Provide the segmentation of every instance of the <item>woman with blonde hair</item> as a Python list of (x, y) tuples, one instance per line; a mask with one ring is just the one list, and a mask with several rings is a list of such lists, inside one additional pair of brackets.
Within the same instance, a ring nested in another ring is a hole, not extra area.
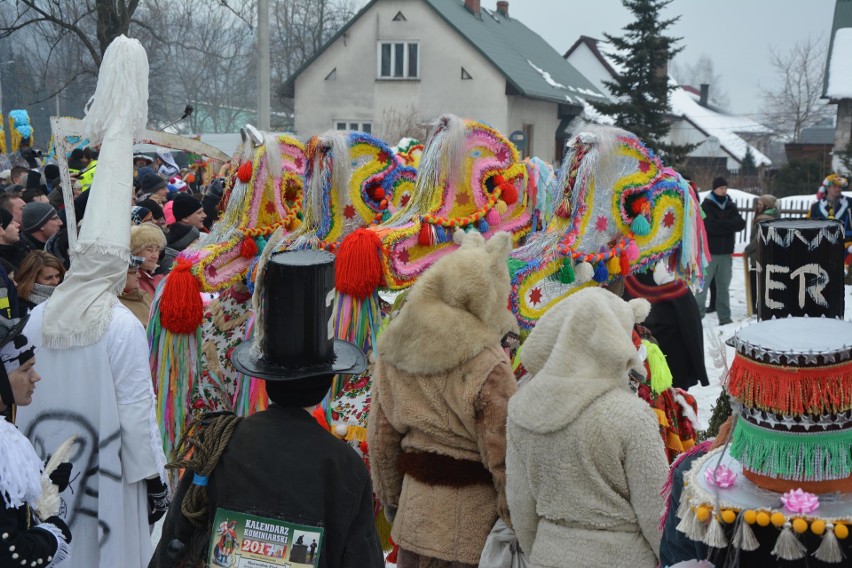
[(162, 230), (155, 224), (145, 222), (131, 228), (131, 255), (140, 257), (144, 259), (138, 271), (138, 278), (139, 288), (153, 298), (158, 284), (165, 276), (161, 274), (153, 274), (157, 268), (160, 256), (166, 245), (166, 237)]
[(25, 256), (15, 274), (15, 278), (22, 315), (26, 315), (37, 305), (47, 300), (56, 288), (63, 280), (66, 270), (60, 260), (50, 253), (40, 250), (33, 250)]

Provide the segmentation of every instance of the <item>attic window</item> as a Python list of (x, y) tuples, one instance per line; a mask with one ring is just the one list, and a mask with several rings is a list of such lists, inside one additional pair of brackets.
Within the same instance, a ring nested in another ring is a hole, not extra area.
[(407, 21), (407, 19), (401, 11), (399, 11), (394, 17), (391, 21)]
[(326, 81), (332, 80), (336, 80), (336, 68), (335, 66), (328, 74), (325, 78)]
[(473, 78), (469, 73), (463, 66), (461, 69), (461, 79), (464, 80), (472, 80)]

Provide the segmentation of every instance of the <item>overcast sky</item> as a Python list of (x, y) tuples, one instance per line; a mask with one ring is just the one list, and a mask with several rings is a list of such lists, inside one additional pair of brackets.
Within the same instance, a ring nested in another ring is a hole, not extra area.
[[(797, 40), (811, 37), (823, 39), (827, 47), (836, 0), (674, 0), (663, 12), (666, 17), (682, 16), (671, 28), (673, 35), (681, 37), (684, 49), (676, 58), (677, 62), (694, 63), (703, 53), (712, 58), (717, 74), (721, 75), (722, 89), (729, 96), (731, 110), (739, 114), (758, 115), (761, 109), (760, 86), (770, 86), (776, 79), (769, 64), (770, 48), (786, 52)], [(564, 53), (581, 34), (603, 39), (604, 32), (620, 36), (622, 27), (634, 19), (620, 0), (509, 0), (510, 16), (518, 19), (545, 38), (558, 52)], [(495, 9), (496, 0), (482, 0), (482, 7)]]

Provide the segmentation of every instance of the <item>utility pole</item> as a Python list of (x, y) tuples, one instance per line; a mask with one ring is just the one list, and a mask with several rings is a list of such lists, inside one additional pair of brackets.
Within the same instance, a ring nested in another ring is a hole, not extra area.
[(270, 53), (269, 30), (269, 0), (258, 0), (257, 55), (258, 93), (257, 118), (257, 127), (263, 131), (268, 131), (270, 127)]

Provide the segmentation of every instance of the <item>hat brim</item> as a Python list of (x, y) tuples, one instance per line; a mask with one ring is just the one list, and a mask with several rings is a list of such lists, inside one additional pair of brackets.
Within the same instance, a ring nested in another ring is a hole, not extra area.
[(339, 374), (356, 375), (362, 373), (367, 367), (366, 357), (362, 350), (353, 344), (336, 338), (333, 345), (334, 351), (334, 360), (330, 363), (312, 367), (290, 368), (279, 366), (267, 361), (257, 360), (251, 355), (252, 341), (247, 341), (234, 348), (230, 357), (231, 362), (238, 371), (251, 377), (274, 381), (287, 381), (332, 374)]
[(14, 338), (22, 334), (24, 328), (30, 316), (28, 315), (19, 319), (19, 320), (16, 324), (9, 328), (4, 328), (0, 327), (0, 348), (1, 348)]

